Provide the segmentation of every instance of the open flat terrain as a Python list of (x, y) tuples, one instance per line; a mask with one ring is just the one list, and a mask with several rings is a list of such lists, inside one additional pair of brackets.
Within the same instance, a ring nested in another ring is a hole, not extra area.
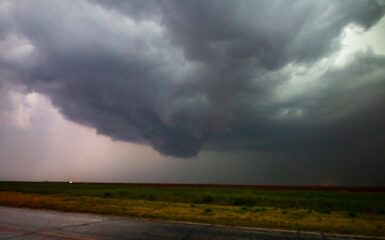
[(72, 212), (94, 213), (130, 217), (234, 226), (254, 227), (310, 231), (329, 233), (354, 234), (370, 236), (385, 236), (385, 194), (382, 188), (341, 189), (324, 189), (317, 187), (313, 191), (309, 186), (304, 189), (296, 188), (283, 190), (285, 188), (268, 189), (263, 187), (218, 185), (169, 185), (127, 184), (56, 183), (48, 182), (33, 183), (29, 182), (0, 182), (0, 205), (9, 206), (48, 209)]
[(85, 240), (95, 240), (136, 239), (189, 240), (187, 239), (212, 240), (219, 239), (223, 240), (230, 239), (246, 240), (255, 239), (271, 240), (286, 239), (313, 239), (326, 240), (330, 239), (337, 240), (374, 240), (375, 238), (355, 236), (347, 236), (296, 231), (283, 231), (219, 226), (156, 221), (85, 214), (62, 213), (44, 210), (34, 210), (19, 208), (0, 207), (0, 239), (23, 239), (34, 240), (47, 239), (51, 240), (55, 239), (60, 240), (66, 239)]

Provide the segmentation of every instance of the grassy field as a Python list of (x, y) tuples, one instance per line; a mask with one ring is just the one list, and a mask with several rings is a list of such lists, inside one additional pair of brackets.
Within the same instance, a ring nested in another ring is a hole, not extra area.
[(154, 186), (131, 186), (104, 184), (75, 184), (43, 182), (39, 183), (15, 182), (0, 182), (0, 205), (23, 207), (52, 209), (56, 210), (105, 214), (134, 217), (216, 224), (236, 226), (260, 227), (314, 231), (333, 233), (354, 234), (376, 236), (385, 236), (385, 192), (318, 191), (237, 189), (227, 188), (204, 188), (169, 186), (158, 187)]

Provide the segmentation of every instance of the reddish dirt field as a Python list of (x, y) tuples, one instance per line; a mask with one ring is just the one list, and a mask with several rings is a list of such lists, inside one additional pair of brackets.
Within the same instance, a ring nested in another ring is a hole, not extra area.
[[(212, 184), (178, 184), (156, 183), (89, 183), (92, 184), (115, 185), (119, 186), (136, 187), (147, 187), (172, 188), (176, 187), (187, 188), (217, 188), (240, 189), (245, 189), (268, 190), (295, 190), (318, 191), (338, 191), (361, 192), (385, 192), (385, 186), (380, 186), (376, 187), (370, 186), (295, 186), (273, 185), (246, 185)], [(82, 184), (81, 182), (76, 184)]]

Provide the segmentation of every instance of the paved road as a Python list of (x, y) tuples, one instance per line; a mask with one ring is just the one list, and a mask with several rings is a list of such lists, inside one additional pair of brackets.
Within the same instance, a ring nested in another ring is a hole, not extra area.
[(59, 239), (63, 240), (68, 239), (82, 240), (109, 239), (134, 239), (179, 240), (208, 239), (212, 240), (217, 239), (237, 239), (241, 240), (248, 239), (274, 240), (283, 239), (316, 239), (345, 240), (349, 239), (360, 240), (365, 240), (370, 238), (329, 235), (310, 233), (287, 231), (277, 231), (258, 229), (239, 228), (192, 224), (152, 221), (133, 219), (83, 214), (62, 213), (58, 212), (4, 207), (0, 207), (0, 239), (19, 239), (46, 240)]

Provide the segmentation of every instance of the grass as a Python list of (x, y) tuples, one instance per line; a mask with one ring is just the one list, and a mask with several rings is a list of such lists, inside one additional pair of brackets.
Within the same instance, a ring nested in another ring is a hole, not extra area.
[(133, 187), (103, 184), (92, 184), (42, 183), (0, 182), (0, 205), (23, 207), (52, 209), (61, 211), (82, 212), (144, 218), (238, 226), (276, 228), (334, 233), (367, 235), (371, 236), (385, 236), (385, 193), (301, 191), (288, 191), (241, 189), (206, 188), (150, 187)]

